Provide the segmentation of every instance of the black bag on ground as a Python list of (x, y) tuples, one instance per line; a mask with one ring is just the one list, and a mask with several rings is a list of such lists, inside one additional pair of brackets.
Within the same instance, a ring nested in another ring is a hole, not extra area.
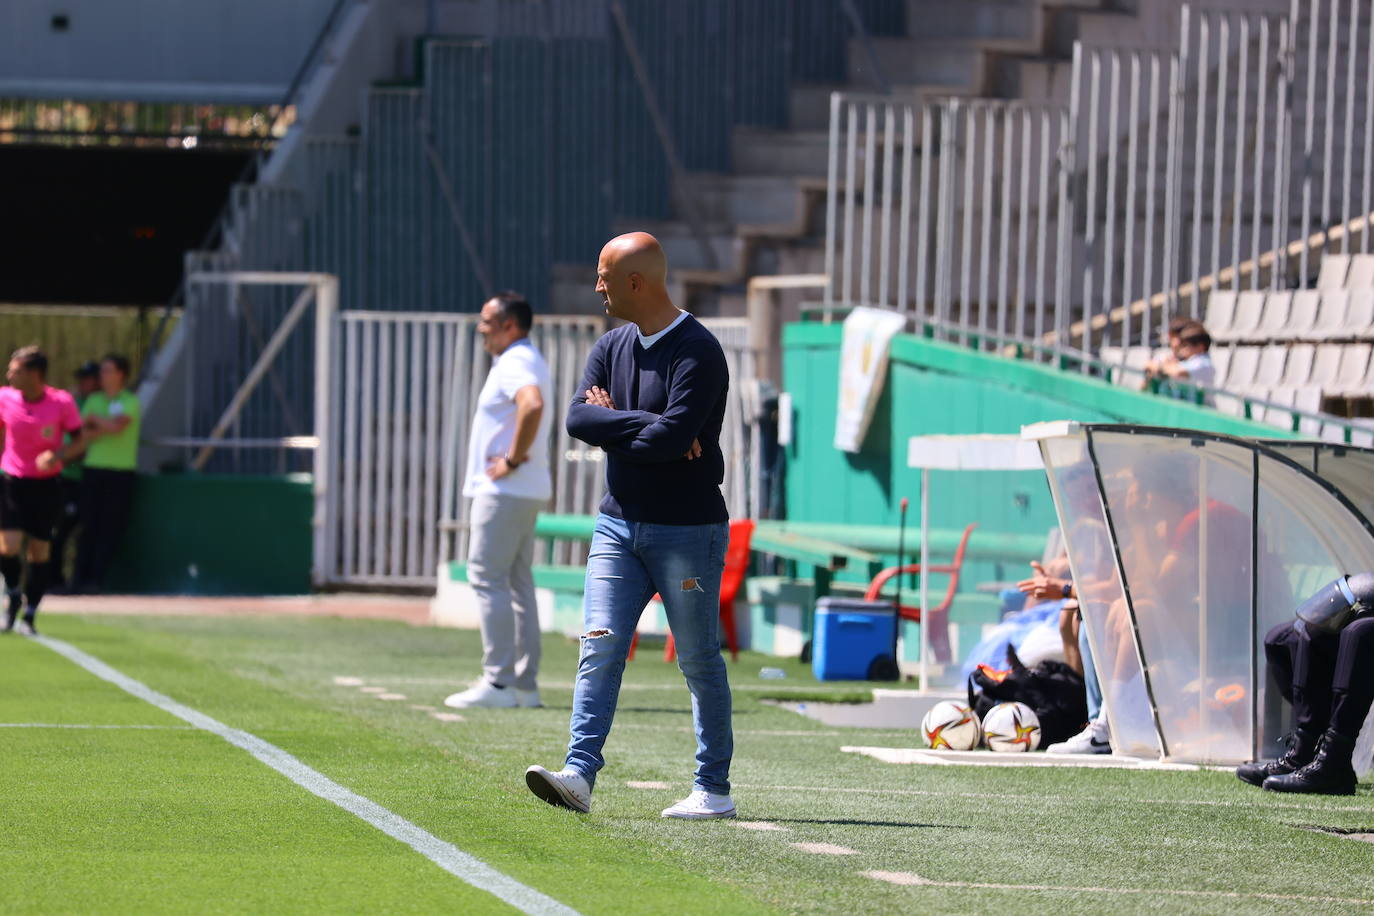
[(1008, 672), (1000, 679), (990, 676), (982, 665), (970, 675), (968, 686), (969, 705), (981, 720), (997, 703), (1018, 701), (1029, 706), (1039, 718), (1041, 730), (1041, 747), (1066, 740), (1080, 732), (1088, 720), (1084, 678), (1062, 661), (1044, 661), (1029, 669), (1023, 664), (1012, 647), (1007, 647)]

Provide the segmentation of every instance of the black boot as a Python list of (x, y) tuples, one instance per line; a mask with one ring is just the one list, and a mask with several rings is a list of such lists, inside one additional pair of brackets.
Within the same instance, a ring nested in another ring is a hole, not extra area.
[(1243, 781), (1256, 786), (1262, 786), (1268, 777), (1290, 774), (1311, 762), (1316, 753), (1320, 735), (1298, 729), (1288, 739), (1288, 749), (1282, 757), (1274, 761), (1245, 763), (1236, 769), (1236, 776)]
[(1312, 762), (1290, 774), (1271, 776), (1264, 781), (1263, 788), (1270, 791), (1336, 795), (1355, 795), (1357, 779), (1352, 767), (1352, 756), (1355, 740), (1329, 730), (1323, 735), (1315, 757)]

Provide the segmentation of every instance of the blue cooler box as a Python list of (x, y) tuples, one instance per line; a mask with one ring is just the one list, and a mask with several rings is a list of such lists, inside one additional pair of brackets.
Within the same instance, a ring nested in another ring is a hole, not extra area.
[(866, 680), (873, 660), (884, 655), (891, 657), (894, 637), (895, 617), (891, 603), (850, 598), (825, 597), (817, 601), (814, 625), (815, 629), (812, 660), (813, 673), (818, 680)]

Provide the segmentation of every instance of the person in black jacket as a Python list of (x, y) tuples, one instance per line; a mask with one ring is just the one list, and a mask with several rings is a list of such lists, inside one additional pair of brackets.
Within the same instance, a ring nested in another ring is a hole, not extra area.
[(1265, 647), (1271, 678), (1281, 695), (1293, 705), (1296, 727), (1286, 753), (1276, 761), (1248, 763), (1236, 769), (1238, 778), (1271, 791), (1344, 795), (1354, 794), (1357, 781), (1351, 762), (1355, 744), (1374, 700), (1374, 580), (1374, 572), (1340, 577), (1320, 590), (1298, 609), (1296, 620), (1278, 625), (1266, 634)]
[(729, 383), (725, 354), (714, 336), (694, 318), (674, 305), (666, 289), (666, 260), (657, 240), (645, 233), (633, 233), (612, 239), (601, 251), (597, 285), (610, 315), (628, 322), (604, 335), (593, 348), (565, 423), (570, 435), (605, 451), (607, 491), (600, 507), (587, 562), (582, 649), (575, 688), (569, 749), (564, 768), (556, 773), (534, 765), (526, 773), (527, 786), (546, 802), (587, 812), (597, 772), (606, 764), (601, 753), (612, 723), (627, 655), (641, 613), (655, 592), (661, 596), (676, 644), (679, 666), (692, 693), (697, 749), (693, 792), (662, 812), (664, 817), (700, 819), (736, 816), (728, 777), (733, 751), (731, 695), (719, 639), (719, 592), (728, 540), (728, 512), (720, 490), (725, 466), (719, 443)]

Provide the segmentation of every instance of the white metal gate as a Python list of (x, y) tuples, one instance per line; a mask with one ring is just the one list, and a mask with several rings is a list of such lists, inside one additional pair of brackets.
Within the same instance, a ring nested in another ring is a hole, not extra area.
[[(342, 313), (331, 378), (339, 396), (330, 442), (333, 479), (324, 528), (324, 567), (316, 573), (321, 585), (432, 585), (440, 562), (465, 553), (467, 506), (461, 495), (461, 476), (469, 424), (490, 363), (476, 332), (477, 315), (350, 311)], [(555, 495), (550, 511), (577, 513), (592, 512), (601, 495), (600, 463), (567, 459), (578, 447), (563, 430), (566, 398), (550, 398), (557, 410), (550, 444)], [(531, 336), (548, 361), (556, 391), (570, 391), (577, 383), (588, 352), (604, 327), (600, 318), (539, 318)]]
[[(442, 562), (466, 556), (469, 503), (461, 494), (469, 426), (490, 364), (476, 331), (477, 315), (465, 314), (344, 311), (329, 360), (334, 400), (332, 432), (323, 445), (329, 477), (319, 538), (317, 585), (430, 586)], [(549, 364), (554, 391), (547, 402), (555, 412), (549, 442), (554, 494), (548, 512), (594, 514), (604, 489), (603, 452), (571, 438), (565, 431), (566, 412), (592, 346), (606, 327), (601, 317), (538, 317), (530, 336)], [(726, 465), (724, 492), (733, 517), (751, 516), (758, 504), (758, 444), (753, 376), (755, 363), (745, 319), (718, 319), (705, 322), (721, 340), (731, 371), (731, 392), (721, 443)], [(564, 542), (538, 555), (558, 564), (580, 563), (576, 545)]]

